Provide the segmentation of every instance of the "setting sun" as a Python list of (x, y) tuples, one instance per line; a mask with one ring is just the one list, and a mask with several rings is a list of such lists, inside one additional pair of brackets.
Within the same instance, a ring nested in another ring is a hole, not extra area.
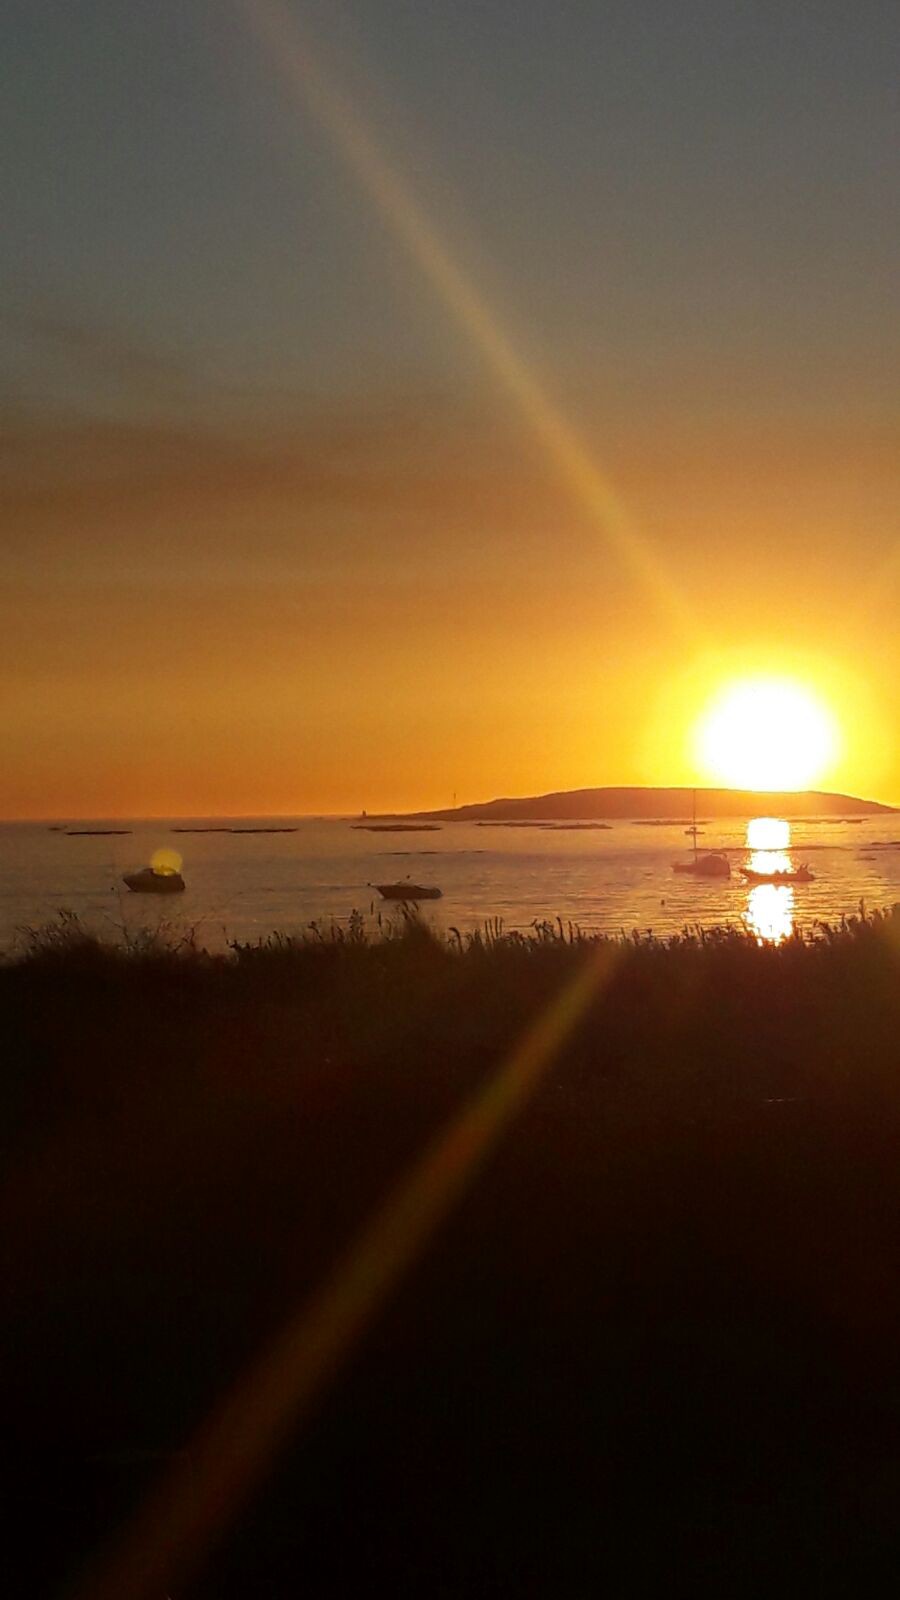
[(729, 685), (709, 706), (697, 726), (696, 747), (699, 764), (709, 776), (732, 787), (767, 790), (804, 788), (819, 781), (836, 757), (839, 740), (835, 719), (824, 705), (808, 688), (788, 680), (759, 678)]

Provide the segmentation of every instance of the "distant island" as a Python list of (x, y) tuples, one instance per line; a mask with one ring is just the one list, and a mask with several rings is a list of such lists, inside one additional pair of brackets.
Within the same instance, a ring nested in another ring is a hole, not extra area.
[(511, 821), (518, 820), (541, 821), (615, 819), (691, 820), (695, 795), (698, 815), (722, 818), (772, 814), (789, 818), (859, 816), (894, 813), (899, 808), (843, 794), (814, 791), (750, 791), (721, 788), (659, 787), (600, 787), (513, 798), (499, 798), (487, 802), (409, 814), (410, 819), (436, 821)]

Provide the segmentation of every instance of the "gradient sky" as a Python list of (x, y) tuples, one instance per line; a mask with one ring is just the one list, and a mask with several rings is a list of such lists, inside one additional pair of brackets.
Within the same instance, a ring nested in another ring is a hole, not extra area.
[(688, 733), (705, 695), (735, 672), (791, 672), (826, 696), (845, 733), (828, 785), (900, 802), (900, 542), (897, 518), (898, 19), (894, 1), (735, 4), (730, 0), (336, 0), (306, 4), (259, 0), (7, 0), (2, 19), (2, 484), (0, 488), (0, 816), (238, 813), (398, 809), (589, 784), (695, 781)]

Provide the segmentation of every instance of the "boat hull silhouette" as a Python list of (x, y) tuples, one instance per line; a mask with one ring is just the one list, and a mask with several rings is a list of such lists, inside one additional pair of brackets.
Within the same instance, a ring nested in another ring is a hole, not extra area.
[(373, 885), (385, 900), (414, 902), (415, 901), (437, 899), (443, 897), (441, 888), (424, 886), (402, 882), (387, 884), (377, 884)]
[(136, 893), (147, 893), (168, 895), (183, 892), (186, 884), (180, 874), (175, 872), (163, 873), (157, 872), (150, 868), (145, 868), (138, 872), (123, 875), (123, 881), (129, 890)]
[(807, 867), (801, 867), (794, 870), (790, 869), (776, 870), (769, 872), (760, 871), (744, 866), (741, 871), (743, 877), (752, 884), (784, 884), (803, 883), (814, 881), (815, 874)]
[(699, 856), (690, 862), (679, 862), (673, 864), (673, 869), (676, 873), (687, 874), (702, 878), (725, 878), (731, 876), (731, 868), (726, 856), (714, 853)]

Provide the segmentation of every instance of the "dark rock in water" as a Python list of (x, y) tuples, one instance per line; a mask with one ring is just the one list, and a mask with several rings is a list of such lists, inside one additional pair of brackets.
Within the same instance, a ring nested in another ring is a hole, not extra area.
[(542, 822), (537, 825), (545, 831), (555, 832), (568, 831), (611, 831), (612, 824), (600, 821), (579, 821), (577, 822)]
[(537, 819), (535, 820), (483, 820), (476, 823), (477, 827), (536, 829), (544, 831), (609, 831), (612, 827), (611, 823), (599, 821), (584, 821), (560, 822)]
[(352, 824), (353, 831), (368, 831), (374, 833), (404, 833), (441, 831), (437, 824), (419, 824), (395, 823), (385, 824), (359, 824)]

